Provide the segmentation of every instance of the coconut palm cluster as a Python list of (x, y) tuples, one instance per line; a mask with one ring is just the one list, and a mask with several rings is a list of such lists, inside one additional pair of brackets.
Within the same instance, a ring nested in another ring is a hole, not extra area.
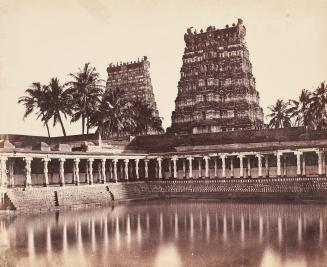
[(306, 89), (302, 89), (299, 96), (296, 100), (291, 99), (287, 101), (281, 99), (277, 99), (276, 103), (268, 107), (271, 113), (266, 116), (269, 120), (267, 127), (272, 128), (299, 127), (304, 127), (312, 129), (327, 129), (327, 90), (326, 83), (322, 82), (314, 91), (310, 91)]
[(24, 118), (34, 113), (47, 129), (48, 136), (50, 137), (50, 126), (55, 127), (59, 122), (63, 135), (66, 136), (66, 129), (63, 123), (68, 119), (72, 123), (81, 122), (82, 126), (82, 134), (88, 134), (91, 129), (95, 129), (104, 138), (129, 134), (139, 135), (164, 132), (162, 125), (162, 119), (155, 116), (155, 112), (151, 106), (141, 99), (137, 98), (131, 100), (127, 100), (121, 97), (120, 89), (112, 90), (106, 90), (105, 85), (105, 81), (101, 79), (95, 67), (91, 67), (90, 63), (86, 63), (83, 68), (79, 68), (77, 72), (69, 74), (69, 81), (61, 84), (58, 78), (52, 78), (48, 84), (42, 84), (39, 82), (34, 82), (25, 92), (24, 96), (20, 97), (18, 102), (25, 106)]

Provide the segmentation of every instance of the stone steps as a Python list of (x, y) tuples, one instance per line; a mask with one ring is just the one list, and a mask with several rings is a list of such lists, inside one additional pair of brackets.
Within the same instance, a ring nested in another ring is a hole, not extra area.
[(96, 204), (94, 203), (102, 204), (106, 204), (111, 202), (111, 198), (109, 192), (107, 191), (105, 186), (86, 186), (84, 187), (80, 186), (82, 187), (77, 187), (72, 190), (58, 190), (57, 192), (58, 196), (59, 206), (75, 206), (81, 204)]
[(129, 184), (125, 183), (119, 184), (120, 183), (116, 184), (112, 184), (109, 186), (112, 193), (114, 197), (114, 200), (133, 200), (140, 199), (159, 198), (157, 197), (162, 196), (164, 195), (157, 192), (152, 192), (151, 188), (145, 183), (133, 183)]
[(50, 189), (44, 189), (19, 189), (7, 190), (7, 194), (13, 205), (16, 210), (49, 210), (55, 207), (54, 196), (54, 190)]
[(35, 188), (28, 189), (16, 188), (7, 191), (7, 195), (16, 210), (29, 212), (30, 211), (41, 211), (58, 209), (58, 207), (66, 207), (64, 208), (75, 207), (80, 205), (97, 204), (107, 204), (111, 202), (111, 197), (105, 186), (83, 186), (77, 187), (73, 186), (71, 187)]
[(262, 198), (302, 196), (309, 199), (315, 196), (320, 199), (327, 199), (327, 178), (314, 178), (253, 179), (245, 179), (241, 180), (235, 179), (216, 180), (172, 181), (161, 181), (131, 182), (115, 183), (91, 185), (56, 187), (33, 187), (25, 190), (21, 188), (8, 189), (6, 193), (13, 206), (18, 210), (28, 211), (49, 210), (57, 209), (61, 207), (68, 208), (83, 206), (87, 207), (91, 206), (111, 203), (112, 201), (131, 200), (141, 200), (158, 198), (181, 197), (188, 197), (192, 198), (196, 197), (219, 198), (240, 198), (257, 197)]

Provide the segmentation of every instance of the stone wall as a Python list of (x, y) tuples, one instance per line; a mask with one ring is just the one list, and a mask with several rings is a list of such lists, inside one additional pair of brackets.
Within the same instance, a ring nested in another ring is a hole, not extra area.
[(327, 200), (327, 178), (282, 178), (248, 179), (231, 179), (209, 180), (183, 180), (161, 181), (155, 181), (128, 183), (111, 184), (109, 187), (113, 195), (115, 200), (145, 199), (179, 197), (196, 198), (218, 198), (222, 199), (249, 198), (264, 198), (287, 199), (287, 198), (308, 199)]
[(12, 189), (7, 189), (5, 193), (16, 210), (22, 212), (34, 212), (49, 211), (59, 209), (66, 209), (92, 207), (102, 205), (106, 205), (118, 201), (139, 200), (173, 198), (196, 198), (219, 199), (269, 199), (286, 200), (290, 199), (327, 201), (327, 178), (309, 177), (297, 178), (273, 178), (251, 179), (187, 180), (176, 180), (146, 181), (103, 184), (59, 187), (55, 186), (46, 188), (40, 187), (36, 187), (29, 189), (16, 188)]
[(107, 186), (103, 185), (88, 185), (86, 186), (77, 186), (55, 187), (51, 187), (43, 188), (37, 187), (25, 189), (20, 188), (8, 189), (5, 194), (8, 196), (13, 208), (20, 212), (41, 212), (62, 209), (68, 209), (92, 207), (99, 205), (105, 205), (112, 202), (112, 197)]

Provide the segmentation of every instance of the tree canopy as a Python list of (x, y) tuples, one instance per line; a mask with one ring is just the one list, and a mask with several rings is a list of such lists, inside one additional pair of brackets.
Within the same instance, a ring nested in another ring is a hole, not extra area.
[(266, 116), (269, 118), (268, 127), (273, 128), (296, 127), (305, 127), (313, 129), (327, 129), (327, 91), (326, 84), (327, 83), (323, 82), (312, 92), (306, 89), (302, 89), (298, 98), (299, 99), (291, 99), (286, 102), (284, 100), (278, 99), (274, 105), (267, 107), (272, 112)]
[(156, 113), (155, 109), (146, 102), (138, 98), (134, 99), (125, 99), (122, 93), (122, 89), (105, 90), (105, 82), (101, 78), (95, 67), (91, 67), (90, 63), (86, 63), (83, 68), (79, 68), (76, 73), (70, 73), (68, 82), (61, 84), (58, 78), (52, 78), (48, 84), (43, 85), (38, 82), (34, 82), (29, 88), (25, 90), (25, 95), (19, 98), (17, 101), (25, 106), (24, 119), (34, 112), (36, 116), (47, 128), (48, 135), (50, 138), (50, 130), (49, 123), (52, 119), (53, 126), (60, 125), (64, 136), (66, 136), (66, 131), (63, 119), (69, 118), (72, 124), (78, 121), (82, 121), (82, 134), (89, 133), (89, 129), (94, 128), (104, 138), (131, 134), (136, 135), (144, 134), (163, 133), (162, 120)]

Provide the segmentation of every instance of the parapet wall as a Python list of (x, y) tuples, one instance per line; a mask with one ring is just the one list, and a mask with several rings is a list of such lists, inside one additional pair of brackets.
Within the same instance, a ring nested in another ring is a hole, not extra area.
[(273, 178), (251, 179), (230, 179), (208, 180), (191, 180), (147, 181), (116, 183), (93, 185), (87, 185), (75, 186), (71, 185), (63, 187), (35, 187), (31, 189), (13, 188), (15, 189), (7, 189), (4, 199), (9, 199), (10, 205), (6, 208), (12, 208), (20, 212), (36, 212), (56, 210), (61, 209), (86, 208), (111, 204), (121, 201), (157, 199), (180, 198), (191, 198), (231, 200), (238, 200), (247, 199), (258, 200), (271, 199), (283, 201), (286, 200), (295, 200), (299, 201), (314, 200), (322, 202), (327, 202), (327, 177), (299, 178)]
[(126, 183), (111, 184), (109, 187), (115, 200), (129, 200), (142, 199), (165, 198), (200, 198), (227, 199), (272, 198), (280, 200), (286, 200), (290, 198), (295, 198), (299, 200), (304, 200), (308, 199), (325, 201), (327, 198), (327, 178), (281, 178), (247, 179), (230, 179), (208, 180), (187, 180), (157, 181)]

